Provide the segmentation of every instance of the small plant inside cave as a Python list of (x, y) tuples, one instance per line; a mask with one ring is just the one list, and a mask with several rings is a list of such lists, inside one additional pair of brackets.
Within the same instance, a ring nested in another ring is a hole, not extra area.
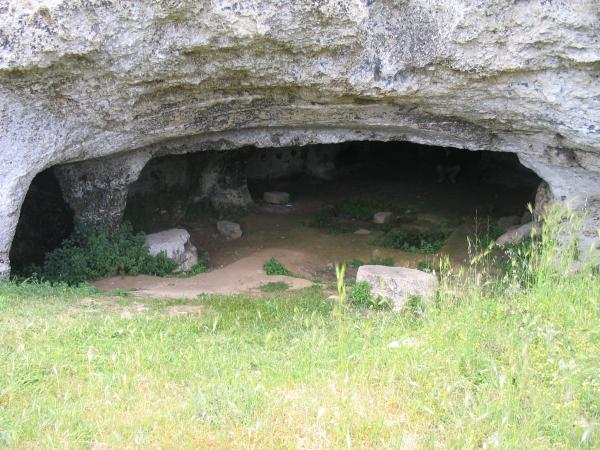
[(179, 264), (161, 253), (156, 256), (149, 255), (148, 248), (145, 244), (143, 233), (134, 233), (130, 223), (125, 223), (111, 236), (105, 226), (99, 229), (78, 222), (71, 236), (58, 248), (49, 253), (41, 266), (32, 266), (29, 270), (30, 276), (53, 282), (64, 282), (71, 285), (115, 275), (134, 275), (143, 274), (163, 276), (171, 273)]
[(290, 276), (291, 272), (280, 262), (273, 257), (271, 257), (263, 266), (264, 271), (268, 275), (277, 275)]
[(447, 225), (444, 224), (435, 230), (425, 230), (409, 229), (392, 231), (380, 238), (375, 238), (368, 241), (372, 245), (387, 248), (395, 249), (413, 253), (417, 253), (434, 254), (441, 250), (450, 234)]

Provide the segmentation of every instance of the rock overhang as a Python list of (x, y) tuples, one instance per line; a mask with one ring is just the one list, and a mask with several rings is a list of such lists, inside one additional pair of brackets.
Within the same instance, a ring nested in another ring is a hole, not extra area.
[[(593, 0), (547, 2), (375, 0), (278, 2), (271, 0), (198, 2), (194, 1), (138, 2), (44, 0), (25, 2), (10, 0), (0, 10), (0, 177), (4, 194), (0, 206), (5, 225), (0, 232), (0, 254), (9, 248), (23, 196), (35, 174), (48, 167), (90, 160), (99, 162), (96, 171), (119, 179), (113, 183), (122, 191), (149, 158), (166, 154), (247, 146), (270, 147), (363, 140), (400, 140), (478, 150), (511, 151), (547, 181), (558, 200), (578, 195), (593, 202), (600, 196), (600, 55), (599, 4)], [(131, 168), (123, 181), (113, 169), (116, 165)]]

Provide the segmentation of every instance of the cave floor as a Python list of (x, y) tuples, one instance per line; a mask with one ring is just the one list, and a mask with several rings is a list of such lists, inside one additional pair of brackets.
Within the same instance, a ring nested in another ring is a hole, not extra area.
[[(150, 276), (114, 277), (98, 281), (95, 285), (103, 290), (118, 289), (131, 291), (135, 295), (151, 297), (192, 298), (202, 294), (221, 293), (261, 294), (260, 286), (273, 281), (283, 281), (292, 289), (307, 287), (316, 282), (326, 286), (334, 281), (334, 262), (359, 260), (365, 263), (390, 257), (396, 266), (415, 267), (422, 260), (428, 261), (435, 267), (441, 255), (447, 255), (454, 267), (467, 264), (469, 255), (467, 237), (474, 235), (475, 223), (509, 214), (522, 214), (527, 202), (527, 192), (522, 189), (506, 189), (461, 179), (457, 184), (437, 183), (433, 179), (415, 174), (387, 177), (357, 177), (351, 173), (332, 181), (293, 179), (256, 183), (250, 186), (256, 200), (266, 190), (278, 190), (290, 192), (292, 197), (290, 204), (283, 206), (269, 206), (257, 201), (257, 207), (247, 214), (231, 218), (241, 224), (244, 234), (240, 239), (228, 241), (218, 235), (215, 229), (216, 218), (200, 214), (189, 215), (177, 224), (189, 231), (200, 255), (206, 251), (210, 256), (210, 272), (188, 277), (154, 277)], [(414, 253), (374, 246), (370, 241), (385, 234), (389, 229), (376, 226), (370, 221), (344, 215), (344, 203), (351, 214), (382, 205), (397, 212), (409, 212), (409, 223), (395, 222), (393, 229), (412, 228), (436, 229), (446, 225), (450, 233), (443, 248), (436, 254)], [(263, 264), (272, 257), (283, 263), (295, 276), (269, 276), (264, 273)], [(319, 211), (333, 211), (335, 216), (332, 229), (314, 227), (314, 219)], [(357, 229), (366, 229), (371, 232), (367, 235), (354, 234)], [(353, 278), (356, 268), (349, 266), (348, 277)], [(476, 215), (487, 219), (476, 219)]]

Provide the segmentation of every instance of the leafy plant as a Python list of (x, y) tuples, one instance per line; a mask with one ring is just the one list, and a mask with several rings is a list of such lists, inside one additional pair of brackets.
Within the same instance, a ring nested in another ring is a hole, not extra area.
[(287, 283), (280, 281), (276, 282), (271, 282), (263, 284), (259, 287), (262, 292), (279, 292), (287, 290), (290, 287)]
[(71, 285), (75, 285), (87, 280), (91, 280), (114, 275), (133, 275), (144, 274), (164, 276), (170, 273), (177, 267), (178, 263), (162, 254), (151, 256), (148, 252), (148, 248), (145, 244), (143, 233), (134, 234), (130, 223), (125, 223), (111, 236), (106, 227), (98, 229), (93, 227), (78, 223), (70, 237), (58, 248), (48, 254), (42, 267), (36, 269), (37, 276), (44, 280), (55, 282), (64, 282)]
[(268, 275), (279, 275), (290, 276), (291, 272), (281, 263), (272, 256), (263, 266), (264, 271)]

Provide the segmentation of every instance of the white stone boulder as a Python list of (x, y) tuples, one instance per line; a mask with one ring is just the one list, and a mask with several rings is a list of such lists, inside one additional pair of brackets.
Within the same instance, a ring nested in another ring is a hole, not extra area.
[(373, 218), (373, 222), (376, 224), (385, 224), (389, 223), (393, 221), (393, 213), (391, 212), (378, 212), (374, 214)]
[(149, 254), (153, 256), (163, 253), (168, 257), (179, 263), (179, 265), (173, 272), (188, 272), (198, 261), (198, 255), (196, 247), (190, 242), (190, 234), (184, 229), (170, 229), (165, 231), (149, 234), (145, 236), (145, 242), (149, 249)]
[(411, 297), (418, 296), (424, 298), (428, 298), (432, 296), (438, 288), (439, 284), (435, 275), (430, 273), (426, 273), (419, 270), (401, 267), (393, 267), (374, 265), (362, 265), (358, 270), (356, 279), (357, 283), (363, 281), (369, 283), (372, 289), (372, 294), (391, 301), (394, 310), (400, 310), (407, 302)]
[(240, 224), (230, 221), (225, 220), (217, 221), (217, 231), (224, 237), (228, 240), (232, 240), (241, 238), (243, 233)]
[(518, 243), (522, 241), (531, 235), (533, 224), (534, 223), (530, 222), (525, 224), (511, 227), (503, 234), (496, 240), (496, 243), (501, 246)]
[(284, 192), (270, 191), (272, 192), (264, 192), (263, 196), (263, 200), (267, 203), (277, 205), (284, 205), (288, 203), (290, 199), (290, 193)]

